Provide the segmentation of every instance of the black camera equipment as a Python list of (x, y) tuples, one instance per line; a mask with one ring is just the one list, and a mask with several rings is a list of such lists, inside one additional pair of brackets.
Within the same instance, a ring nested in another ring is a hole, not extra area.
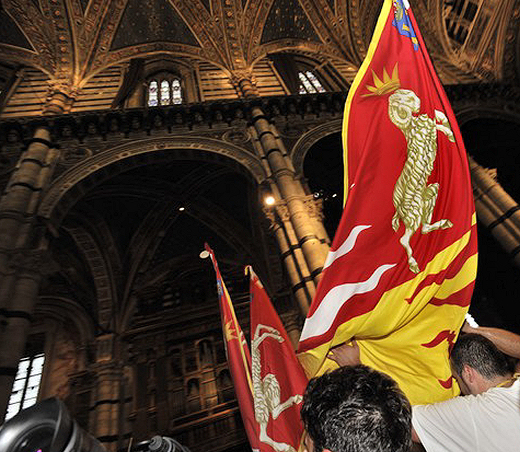
[(63, 402), (56, 398), (50, 398), (21, 411), (15, 416), (4, 423), (0, 428), (0, 452), (106, 452), (105, 448), (91, 435), (81, 428), (71, 416)]
[(159, 436), (155, 436), (150, 440), (144, 441), (137, 444), (131, 448), (132, 452), (191, 452), (187, 447), (182, 445), (177, 441), (172, 438), (168, 437)]

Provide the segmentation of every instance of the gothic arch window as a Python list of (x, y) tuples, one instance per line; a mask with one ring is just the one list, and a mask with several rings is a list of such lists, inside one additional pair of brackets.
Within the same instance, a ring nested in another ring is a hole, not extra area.
[(331, 62), (325, 61), (320, 61), (303, 55), (286, 53), (268, 55), (271, 61), (277, 74), (283, 81), (290, 94), (308, 94), (321, 93), (329, 91), (343, 91), (348, 88), (348, 84), (335, 66)]
[(150, 107), (183, 104), (183, 99), (182, 80), (174, 74), (162, 72), (153, 76), (147, 83), (147, 105)]
[(24, 357), (20, 360), (15, 378), (11, 395), (9, 401), (5, 420), (9, 419), (18, 413), (18, 412), (35, 404), (38, 396), (45, 360), (45, 356), (43, 350), (43, 336), (38, 334), (38, 338), (34, 338), (28, 343), (27, 350)]
[(319, 80), (311, 70), (306, 70), (304, 71), (298, 71), (298, 77), (300, 82), (299, 89), (299, 94), (306, 94), (321, 93), (326, 91)]

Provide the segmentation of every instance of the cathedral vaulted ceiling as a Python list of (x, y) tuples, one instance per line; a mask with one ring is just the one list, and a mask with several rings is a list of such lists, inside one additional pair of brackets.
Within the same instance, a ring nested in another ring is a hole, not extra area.
[(190, 46), (199, 47), (197, 40), (187, 25), (167, 0), (129, 0), (118, 27), (111, 45), (111, 50), (142, 44), (166, 41), (182, 44)]
[(31, 45), (19, 27), (13, 19), (4, 11), (0, 11), (0, 43), (2, 43), (26, 49), (33, 50)]
[[(103, 69), (138, 57), (145, 58), (160, 54), (179, 60), (209, 62), (230, 72), (250, 70), (257, 60), (269, 53), (284, 51), (310, 53), (320, 57), (330, 57), (358, 67), (366, 53), (382, 0), (99, 0), (3, 0), (0, 4), (0, 57), (2, 61), (37, 68), (45, 72), (51, 80), (68, 83), (72, 89), (84, 86), (90, 78)], [(516, 65), (520, 4), (518, 0), (418, 0), (412, 5), (438, 70), (445, 81), (463, 79), (466, 73), (485, 80), (503, 79), (509, 68)]]

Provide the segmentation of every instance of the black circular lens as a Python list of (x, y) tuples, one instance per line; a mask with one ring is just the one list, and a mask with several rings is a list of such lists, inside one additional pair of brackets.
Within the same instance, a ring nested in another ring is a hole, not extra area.
[(26, 433), (19, 441), (17, 445), (13, 450), (13, 452), (49, 452), (54, 433), (54, 428), (47, 426), (40, 426)]

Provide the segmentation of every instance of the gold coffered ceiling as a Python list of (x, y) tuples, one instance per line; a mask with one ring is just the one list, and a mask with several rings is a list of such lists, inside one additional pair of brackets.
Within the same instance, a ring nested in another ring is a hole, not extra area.
[[(160, 54), (178, 60), (209, 62), (231, 73), (250, 70), (255, 62), (267, 54), (285, 51), (314, 55), (318, 58), (334, 58), (358, 67), (366, 51), (382, 0), (90, 0), (4, 0), (1, 5), (0, 57), (2, 61), (35, 67), (45, 72), (54, 83), (67, 84), (72, 89), (81, 88), (93, 75), (106, 68), (138, 57), (145, 58)], [(417, 0), (412, 4), (435, 63), (444, 81), (499, 80), (509, 77), (516, 61), (520, 7), (519, 0), (452, 0), (443, 2), (436, 0)]]

